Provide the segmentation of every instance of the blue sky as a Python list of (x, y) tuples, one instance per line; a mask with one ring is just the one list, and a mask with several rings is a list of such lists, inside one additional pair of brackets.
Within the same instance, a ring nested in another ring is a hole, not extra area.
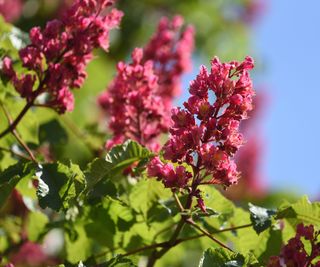
[(320, 155), (320, 143), (318, 139), (320, 135), (320, 90), (319, 86), (320, 38), (319, 30), (320, 24), (320, 1), (316, 0), (303, 2), (299, 1), (280, 1), (274, 0), (269, 2), (268, 10), (254, 30), (253, 39), (260, 58), (266, 65), (261, 81), (267, 85), (271, 100), (265, 118), (264, 128), (267, 141), (267, 152), (265, 166), (269, 184), (276, 188), (291, 188), (314, 197), (320, 197)]
[[(277, 190), (289, 190), (302, 194), (307, 194), (312, 198), (320, 198), (320, 88), (319, 84), (320, 72), (319, 66), (320, 62), (320, 0), (315, 0), (302, 2), (285, 0), (262, 0), (267, 2), (267, 9), (253, 29), (252, 38), (254, 50), (248, 51), (248, 55), (254, 55), (257, 67), (262, 67), (254, 78), (254, 83), (265, 87), (269, 100), (261, 122), (265, 141), (264, 169), (265, 183), (270, 187)], [(193, 74), (186, 75), (184, 82), (187, 87), (190, 80), (194, 78), (198, 70), (199, 63), (195, 61)], [(177, 99), (180, 106), (187, 96)]]

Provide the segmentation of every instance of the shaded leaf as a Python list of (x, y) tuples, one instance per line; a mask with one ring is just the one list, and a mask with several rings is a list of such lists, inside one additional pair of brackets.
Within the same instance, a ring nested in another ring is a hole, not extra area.
[(121, 171), (133, 163), (137, 162), (142, 161), (150, 157), (152, 154), (149, 150), (143, 147), (134, 141), (128, 140), (123, 145), (118, 145), (111, 149), (107, 154), (105, 159), (96, 159), (91, 163), (89, 165), (85, 173), (88, 186), (88, 190), (90, 190), (103, 178), (114, 176)]
[(115, 256), (117, 257), (113, 258), (106, 263), (101, 265), (103, 267), (136, 267), (138, 266), (129, 258), (122, 257), (121, 255), (119, 256)]
[(278, 210), (276, 217), (278, 219), (287, 219), (294, 228), (295, 229), (298, 223), (312, 224), (316, 227), (320, 227), (320, 202), (317, 202), (311, 203), (307, 196), (303, 196), (298, 202), (292, 204), (288, 203), (283, 204)]
[(48, 142), (53, 145), (58, 144), (66, 143), (68, 139), (68, 136), (66, 131), (62, 126), (58, 120), (54, 119), (47, 122), (46, 122), (39, 127), (39, 139), (40, 143), (47, 142)]
[(21, 179), (28, 176), (28, 177), (32, 177), (33, 174), (32, 167), (35, 164), (19, 162), (16, 164), (11, 166), (4, 171), (0, 174), (0, 208), (3, 206), (7, 199), (10, 195), (12, 191)]
[(39, 203), (42, 208), (48, 207), (57, 211), (58, 211), (62, 208), (66, 209), (76, 203), (78, 197), (85, 187), (85, 183), (84, 176), (78, 165), (73, 164), (69, 162), (69, 166), (65, 165), (61, 163), (55, 163), (51, 164), (44, 164), (39, 177), (39, 184), (37, 192), (37, 195), (39, 199)]
[(44, 214), (38, 211), (34, 212), (30, 212), (28, 215), (27, 224), (27, 231), (29, 240), (32, 241), (36, 242), (44, 229), (49, 220), (48, 221), (48, 217)]
[(272, 222), (272, 216), (276, 214), (276, 211), (256, 206), (250, 203), (249, 204), (250, 218), (252, 222), (254, 230), (259, 234), (270, 227)]
[(230, 252), (221, 248), (217, 248), (219, 249), (209, 249), (205, 251), (200, 261), (199, 266), (200, 267), (233, 267), (254, 266), (261, 266), (259, 263), (252, 254), (247, 254), (249, 255), (243, 256), (242, 254)]

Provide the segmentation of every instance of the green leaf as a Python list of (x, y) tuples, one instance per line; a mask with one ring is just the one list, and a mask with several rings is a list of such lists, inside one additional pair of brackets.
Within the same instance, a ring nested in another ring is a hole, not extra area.
[[(129, 198), (129, 203), (134, 210), (138, 213), (142, 214), (146, 220), (150, 219), (148, 215), (152, 216), (148, 212), (150, 208), (152, 208), (155, 203), (161, 203), (161, 200), (167, 199), (171, 196), (171, 192), (169, 189), (165, 189), (162, 183), (154, 179), (142, 179), (133, 187), (130, 193)], [(166, 208), (163, 205), (163, 209), (169, 218), (170, 215)]]
[(253, 226), (254, 230), (259, 234), (270, 227), (272, 222), (272, 216), (276, 214), (276, 211), (256, 206), (250, 203), (249, 202), (250, 218), (251, 219)]
[(27, 225), (27, 231), (29, 240), (36, 242), (44, 229), (49, 220), (47, 216), (39, 211), (35, 211), (37, 212), (32, 212), (28, 214)]
[(110, 168), (110, 172), (116, 173), (131, 165), (133, 163), (150, 157), (152, 154), (149, 150), (135, 142), (131, 140), (127, 140), (124, 144), (115, 146), (106, 156), (106, 162), (110, 164), (111, 170)]
[(113, 182), (109, 180), (102, 180), (98, 182), (96, 186), (93, 187), (91, 191), (90, 190), (87, 196), (87, 201), (92, 205), (96, 204), (102, 201), (102, 197), (103, 198), (108, 196), (112, 198), (116, 198), (118, 194), (117, 188)]
[(85, 230), (88, 238), (89, 238), (95, 242), (103, 246), (106, 246), (112, 248), (114, 243), (113, 239), (116, 231), (115, 224), (113, 220), (111, 218), (111, 214), (107, 208), (101, 207), (94, 207), (90, 210), (89, 217), (88, 216), (90, 222), (85, 225)]
[(115, 256), (117, 257), (113, 258), (106, 263), (101, 266), (105, 267), (137, 267), (137, 266), (131, 259), (126, 257), (127, 258), (121, 256)]
[(39, 140), (41, 144), (45, 142), (48, 142), (53, 145), (66, 143), (68, 140), (68, 136), (66, 130), (65, 130), (57, 119), (53, 119), (47, 122), (46, 122), (39, 127)]
[(284, 203), (278, 210), (276, 217), (278, 219), (287, 219), (291, 225), (295, 228), (296, 228), (297, 224), (301, 223), (308, 224), (312, 224), (316, 227), (320, 227), (320, 202), (317, 202), (311, 203), (306, 195), (297, 202), (293, 204), (288, 203)]
[(32, 168), (33, 164), (29, 163), (18, 162), (17, 164), (11, 166), (4, 171), (0, 174), (0, 209), (4, 205), (7, 199), (10, 195), (12, 191), (21, 179), (28, 176), (29, 178), (33, 175), (32, 170)]
[(220, 229), (221, 227), (226, 225), (226, 222), (228, 225), (228, 220), (233, 217), (235, 212), (236, 208), (233, 203), (221, 194), (217, 189), (212, 186), (201, 186), (200, 189), (202, 193), (202, 197), (206, 206), (210, 210), (215, 212), (211, 213), (213, 216), (199, 218), (205, 222), (205, 226), (209, 232), (210, 231)]
[(114, 177), (124, 169), (130, 165), (135, 162), (144, 161), (149, 158), (152, 154), (149, 150), (143, 147), (134, 141), (128, 140), (124, 144), (116, 146), (109, 152), (107, 154), (105, 159), (96, 159), (88, 165), (85, 175), (87, 181), (88, 187), (88, 191), (94, 190), (96, 186), (100, 187), (99, 182), (103, 179), (102, 183), (110, 178)]
[(6, 55), (18, 57), (18, 51), (19, 50), (24, 47), (29, 43), (29, 39), (28, 34), (23, 32), (19, 29), (10, 24), (5, 22), (4, 18), (0, 15), (0, 33), (1, 31), (0, 40), (0, 46), (2, 50), (0, 56)]
[(78, 224), (73, 227), (74, 233), (74, 237), (71, 233), (65, 232), (65, 245), (66, 259), (70, 262), (74, 264), (81, 262), (79, 261), (84, 261), (89, 258), (92, 254), (92, 245), (94, 240), (91, 239), (87, 237), (87, 233), (82, 225)]
[(39, 203), (42, 208), (48, 207), (54, 210), (58, 211), (62, 208), (67, 209), (71, 206), (76, 204), (79, 196), (85, 187), (85, 182), (84, 175), (80, 169), (79, 166), (71, 163), (69, 165), (65, 165), (61, 163), (55, 163), (51, 164), (45, 164), (39, 172), (39, 184), (38, 188), (37, 193), (39, 199)]
[(233, 267), (254, 266), (261, 266), (254, 256), (251, 254), (244, 256), (242, 254), (230, 252), (221, 248), (217, 248), (219, 249), (209, 249), (205, 251), (200, 261), (199, 266), (200, 267)]

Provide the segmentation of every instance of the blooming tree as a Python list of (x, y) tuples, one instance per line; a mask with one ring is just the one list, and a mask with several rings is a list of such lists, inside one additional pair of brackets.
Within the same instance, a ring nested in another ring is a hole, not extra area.
[[(86, 90), (88, 61), (96, 62), (109, 51), (110, 30), (119, 26), (123, 12), (113, 8), (115, 0), (76, 0), (59, 19), (50, 20), (43, 29), (36, 27), (31, 29), (27, 41), (24, 34), (8, 24), (3, 24), (4, 37), (1, 41), (0, 125), (0, 264), (7, 267), (20, 266), (181, 266), (184, 257), (188, 260), (187, 266), (319, 266), (319, 228), (320, 206), (318, 202), (311, 203), (307, 197), (265, 208), (251, 204), (239, 208), (219, 192), (235, 185), (241, 177), (234, 157), (246, 145), (240, 126), (254, 108), (253, 101), (255, 93), (250, 73), (254, 67), (253, 59), (248, 56), (242, 61), (221, 62), (218, 57), (212, 57), (210, 69), (201, 66), (199, 73), (189, 85), (189, 97), (181, 107), (174, 107), (174, 98), (183, 92), (182, 75), (191, 69), (195, 30), (190, 26), (185, 26), (181, 16), (163, 17), (149, 42), (142, 48), (133, 48), (130, 60), (117, 62), (116, 73), (104, 92), (100, 93), (96, 101), (103, 112), (103, 118), (108, 121), (109, 137), (104, 127), (101, 133), (98, 125), (79, 125), (66, 114), (74, 109), (78, 94), (75, 88)], [(102, 148), (97, 154), (93, 142)], [(76, 154), (69, 154), (69, 147), (75, 148)], [(86, 160), (80, 160), (82, 154), (88, 154)], [(93, 71), (93, 80), (98, 78)]]

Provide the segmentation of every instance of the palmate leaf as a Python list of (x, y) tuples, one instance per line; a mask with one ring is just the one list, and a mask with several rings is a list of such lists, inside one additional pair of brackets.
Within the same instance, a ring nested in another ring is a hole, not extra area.
[(118, 145), (111, 149), (107, 154), (105, 159), (96, 159), (88, 165), (85, 175), (88, 186), (88, 191), (94, 190), (96, 185), (104, 178), (108, 179), (106, 178), (111, 178), (116, 175), (120, 172), (134, 163), (137, 162), (145, 161), (152, 156), (151, 152), (137, 143), (131, 140), (127, 140), (124, 144)]
[(245, 266), (250, 267), (248, 266), (256, 267), (261, 266), (253, 254), (249, 254), (245, 256), (239, 253), (233, 253), (228, 251), (221, 248), (217, 248), (219, 249), (209, 249), (205, 251), (200, 261), (199, 266), (200, 267), (241, 267)]
[(316, 230), (320, 230), (320, 203), (318, 202), (311, 203), (306, 195), (299, 200), (295, 203), (290, 203), (286, 201), (280, 206), (277, 213), (276, 218), (281, 220), (283, 226), (282, 235), (283, 242), (286, 242), (296, 234), (296, 228), (299, 223), (302, 223), (306, 225), (310, 225), (310, 224), (314, 226)]
[(39, 184), (37, 192), (39, 203), (42, 208), (46, 208), (48, 207), (54, 210), (58, 211), (62, 208), (66, 210), (71, 206), (75, 204), (80, 194), (85, 188), (85, 182), (84, 175), (78, 165), (70, 163), (67, 165), (57, 162), (59, 163), (47, 164), (43, 165), (41, 169), (38, 170), (37, 174), (39, 180)]
[(320, 202), (317, 202), (311, 203), (307, 196), (303, 196), (298, 202), (292, 204), (288, 203), (284, 203), (279, 209), (276, 216), (277, 219), (287, 219), (294, 227), (295, 228), (297, 224), (301, 223), (308, 224), (312, 224), (316, 227), (320, 227)]
[(30, 163), (26, 163), (21, 161), (16, 164), (11, 166), (5, 170), (0, 174), (0, 209), (4, 205), (7, 199), (10, 195), (12, 191), (21, 179), (25, 177), (29, 177), (31, 178), (34, 174), (33, 168), (35, 167), (34, 164)]
[[(236, 208), (234, 204), (220, 193), (217, 189), (212, 186), (201, 186), (200, 188), (204, 202), (209, 211), (212, 216), (202, 217), (205, 223), (204, 227), (205, 226), (209, 232), (211, 231), (220, 229), (223, 225), (224, 227), (229, 220), (229, 219), (233, 217), (236, 210)], [(228, 223), (227, 225), (226, 227), (229, 227)]]
[[(154, 205), (156, 203), (161, 203), (158, 201), (162, 200), (167, 199), (171, 197), (171, 193), (169, 189), (165, 189), (162, 183), (154, 179), (142, 179), (133, 187), (130, 193), (129, 198), (129, 203), (132, 208), (138, 213), (142, 214), (146, 220), (151, 219), (154, 215), (150, 210)], [(162, 206), (162, 210), (170, 217), (170, 213), (165, 206)]]
[(113, 258), (107, 262), (103, 264), (102, 264), (98, 266), (105, 267), (136, 267), (139, 265), (136, 265), (132, 259), (127, 257), (115, 256), (117, 257)]

